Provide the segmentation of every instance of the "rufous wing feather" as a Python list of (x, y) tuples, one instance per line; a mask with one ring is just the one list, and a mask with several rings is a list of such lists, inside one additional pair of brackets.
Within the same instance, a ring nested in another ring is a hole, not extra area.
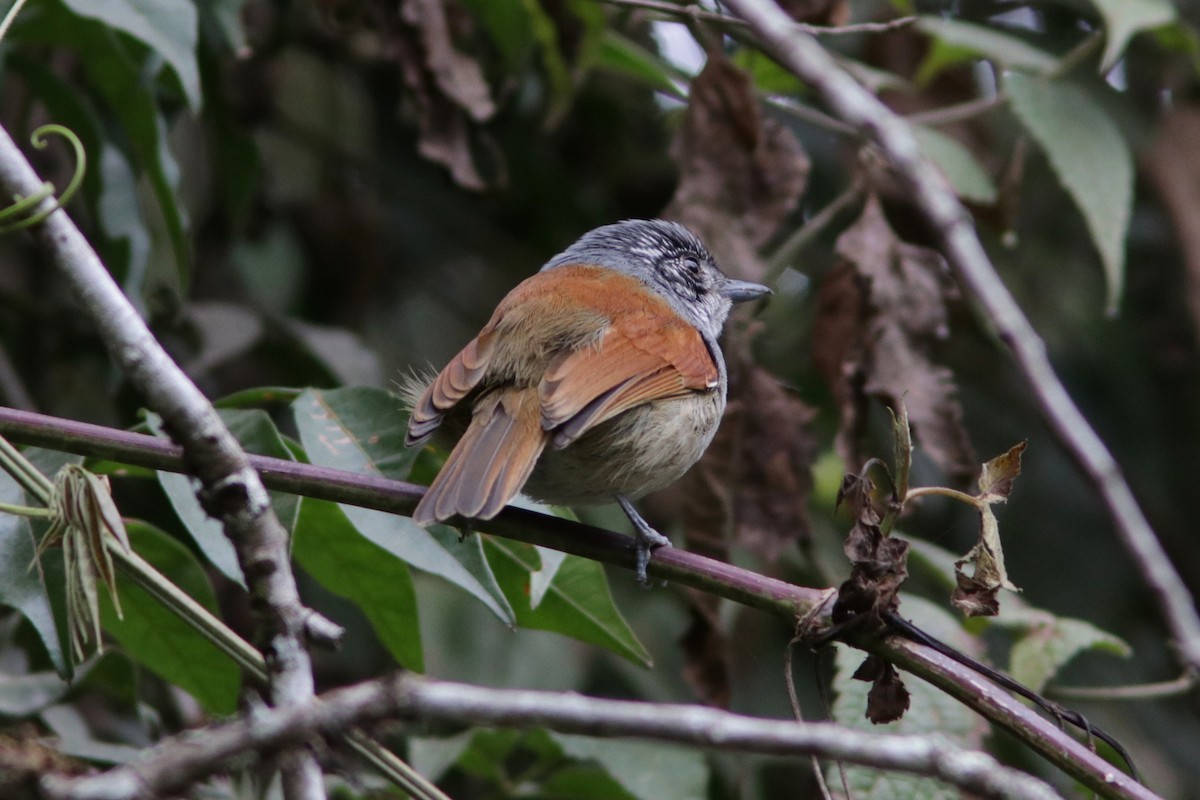
[(554, 448), (565, 447), (588, 430), (636, 406), (656, 400), (681, 397), (715, 387), (720, 379), (717, 367), (700, 334), (681, 320), (645, 313), (629, 319), (615, 321), (597, 346), (559, 354), (552, 362), (539, 388), (543, 428), (553, 433)]
[(422, 525), (461, 516), (466, 518), (489, 519), (501, 510), (520, 490), (529, 476), (549, 437), (540, 425), (540, 411), (536, 390), (509, 387), (483, 396), (476, 403), (471, 423), (413, 513), (413, 520)]
[(414, 446), (428, 440), (440, 424), (445, 414), (474, 389), (484, 377), (495, 347), (495, 331), (490, 323), (482, 332), (457, 354), (437, 376), (413, 406), (406, 436), (406, 446)]

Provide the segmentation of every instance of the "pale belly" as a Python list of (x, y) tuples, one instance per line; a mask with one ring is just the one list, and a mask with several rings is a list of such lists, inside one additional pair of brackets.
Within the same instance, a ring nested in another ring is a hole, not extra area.
[(679, 478), (698, 460), (710, 443), (718, 427), (725, 403), (723, 391), (716, 389), (690, 397), (648, 404), (631, 410), (591, 431), (561, 451), (546, 447), (522, 492), (545, 503), (568, 505), (611, 503), (618, 494), (634, 499), (667, 486)]

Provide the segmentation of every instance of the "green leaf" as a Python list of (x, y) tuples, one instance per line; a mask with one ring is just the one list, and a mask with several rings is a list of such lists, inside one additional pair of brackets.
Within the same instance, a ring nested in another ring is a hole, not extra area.
[[(301, 439), (311, 463), (358, 473), (406, 479), (419, 450), (404, 447), (407, 418), (399, 399), (385, 391), (366, 386), (326, 391), (307, 390), (293, 403), (293, 410)], [(439, 524), (424, 530), (406, 517), (343, 504), (342, 510), (362, 535), (396, 557), (421, 570), (442, 577), (469, 592), (507, 624), (512, 624), (515, 616), (483, 555), (479, 537), (468, 537), (461, 542), (454, 530)]]
[[(106, 595), (101, 592), (103, 628), (119, 642), (131, 657), (167, 681), (190, 693), (211, 714), (230, 714), (236, 710), (240, 684), (240, 671), (232, 660), (181, 619), (138, 586), (122, 572), (118, 572), (118, 588), (124, 619), (118, 619)], [(157, 528), (141, 522), (128, 522), (126, 528), (134, 551), (209, 611), (218, 614), (215, 596), (204, 570), (186, 547)]]
[(196, 6), (189, 0), (81, 0), (61, 0), (77, 16), (94, 19), (109, 27), (126, 33), (141, 41), (161, 56), (176, 74), (192, 109), (197, 111), (200, 106), (200, 80), (196, 54), (198, 32)]
[(1115, 124), (1097, 102), (1082, 87), (1059, 81), (1036, 80), (1017, 73), (1008, 74), (1005, 84), (1014, 112), (1045, 152), (1057, 176), (1082, 213), (1103, 262), (1107, 286), (1107, 309), (1114, 312), (1123, 293), (1125, 264), (1125, 241), (1130, 221), (1133, 197), (1134, 166), (1130, 148)]
[(993, 61), (1005, 68), (1040, 74), (1048, 73), (1057, 67), (1058, 61), (1055, 56), (1029, 44), (1020, 38), (989, 27), (933, 16), (922, 16), (915, 26), (936, 41), (917, 74), (918, 83), (926, 83), (943, 68), (971, 57), (979, 57)]
[(671, 71), (657, 55), (613, 29), (605, 29), (600, 42), (596, 66), (643, 82), (656, 89), (673, 94), (678, 91), (671, 79)]
[(381, 642), (402, 666), (421, 673), (424, 669), (415, 591), (407, 565), (360, 535), (353, 527), (340, 507), (332, 502), (303, 498), (292, 542), (292, 557), (315, 579), (328, 590), (355, 603), (367, 617)]
[(1122, 54), (1131, 38), (1140, 31), (1173, 22), (1177, 16), (1177, 11), (1171, 0), (1089, 0), (1103, 18), (1106, 31), (1106, 44), (1100, 67), (1102, 73), (1109, 71)]
[(607, 648), (634, 663), (649, 667), (653, 663), (649, 654), (635, 636), (615, 605), (602, 566), (593, 561), (568, 555), (560, 563), (549, 586), (543, 589), (541, 601), (535, 608), (531, 606), (532, 578), (543, 566), (536, 550), (532, 545), (480, 534), (492, 569), (516, 615), (516, 623), (522, 627), (552, 631)]
[[(834, 721), (858, 730), (904, 734), (938, 734), (963, 747), (978, 749), (987, 730), (986, 723), (959, 702), (924, 681), (901, 674), (911, 695), (911, 707), (901, 719), (885, 726), (876, 726), (866, 719), (867, 694), (872, 684), (851, 678), (863, 660), (863, 653), (840, 643), (836, 645), (834, 688), (837, 695), (833, 708)], [(847, 764), (845, 769), (851, 794), (856, 800), (957, 800), (959, 792), (936, 780), (911, 775), (886, 772)], [(978, 649), (976, 641), (966, 635), (953, 616), (933, 604), (918, 597), (905, 595), (902, 604), (902, 613), (931, 635), (964, 652), (972, 653)], [(834, 766), (826, 772), (831, 786), (842, 786)]]
[(594, 762), (603, 767), (607, 774), (632, 796), (646, 800), (690, 800), (706, 796), (709, 779), (709, 770), (703, 753), (693, 750), (647, 742), (639, 742), (552, 733), (551, 738), (560, 745), (565, 755), (575, 759)]
[(997, 200), (997, 188), (991, 177), (978, 161), (969, 149), (953, 138), (926, 126), (914, 125), (913, 130), (923, 154), (941, 170), (958, 196), (972, 202), (989, 205)]
[[(159, 470), (157, 477), (159, 482), (181, 522), (207, 560), (231, 580), (245, 587), (244, 580), (233, 545), (225, 535), (222, 525), (204, 512), (196, 496), (194, 482), (189, 476)], [(288, 460), (292, 459), (291, 453), (268, 415), (260, 410), (223, 409), (219, 411), (222, 419), (247, 452)], [(290, 531), (294, 525), (299, 506), (299, 497), (281, 492), (269, 492), (273, 508), (282, 525)], [(157, 437), (166, 438), (159, 418), (152, 414), (147, 416), (148, 425)]]
[(1041, 691), (1066, 663), (1081, 652), (1092, 650), (1112, 653), (1124, 657), (1131, 655), (1132, 650), (1124, 640), (1085, 621), (1067, 617), (1059, 617), (1021, 602), (1006, 603), (1000, 615), (993, 621), (995, 625), (1012, 631), (1016, 639), (1010, 654), (1009, 675), (1036, 691)]
[[(39, 571), (36, 567), (32, 567), (35, 553), (34, 534), (27, 518), (0, 513), (0, 604), (16, 609), (29, 621), (41, 640), (57, 673), (61, 676), (69, 676), (71, 672), (60, 640), (53, 610)], [(6, 471), (0, 470), (0, 502), (19, 505), (37, 505), (34, 501), (27, 499), (23, 490)], [(54, 551), (47, 557), (55, 557), (59, 551)]]
[(10, 674), (0, 672), (0, 715), (11, 717), (25, 717), (36, 713), (61, 699), (72, 686), (63, 677), (54, 672), (43, 672), (23, 674)]

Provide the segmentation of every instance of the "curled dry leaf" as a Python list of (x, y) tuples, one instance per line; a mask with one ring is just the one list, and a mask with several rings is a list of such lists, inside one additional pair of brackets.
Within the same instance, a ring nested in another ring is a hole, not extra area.
[(873, 683), (872, 687), (868, 694), (865, 716), (876, 724), (886, 724), (900, 719), (909, 708), (911, 697), (898, 672), (893, 665), (872, 655), (867, 657), (853, 675), (853, 679)]
[[(1006, 502), (1015, 480), (1021, 470), (1021, 457), (1027, 443), (1021, 442), (1005, 453), (984, 464), (979, 481), (978, 507), (981, 519), (980, 539), (963, 558), (955, 562), (956, 586), (950, 601), (968, 616), (994, 616), (999, 612), (998, 590), (1020, 591), (1007, 577), (996, 517), (991, 509), (993, 504)], [(968, 564), (973, 568), (970, 576), (963, 570)]]
[(962, 422), (963, 416), (951, 370), (932, 361), (931, 348), (948, 335), (946, 301), (950, 291), (943, 260), (936, 252), (902, 242), (889, 226), (877, 197), (870, 197), (859, 219), (841, 235), (836, 248), (843, 261), (822, 283), (817, 300), (817, 316), (814, 322), (815, 362), (832, 389), (842, 414), (836, 445), (846, 464), (861, 464), (864, 460), (858, 448), (866, 425), (866, 398), (877, 398), (894, 407), (904, 400), (918, 442), (953, 481), (967, 481), (976, 474), (975, 457)]
[(113, 562), (107, 548), (110, 538), (126, 551), (131, 549), (124, 523), (112, 499), (108, 478), (88, 472), (77, 464), (68, 463), (56, 475), (49, 503), (52, 513), (51, 523), (35, 551), (35, 563), (39, 563), (48, 547), (61, 543), (63, 553), (67, 618), (72, 650), (78, 661), (84, 658), (89, 645), (98, 647), (101, 639), (98, 582), (106, 587), (118, 617), (121, 611)]

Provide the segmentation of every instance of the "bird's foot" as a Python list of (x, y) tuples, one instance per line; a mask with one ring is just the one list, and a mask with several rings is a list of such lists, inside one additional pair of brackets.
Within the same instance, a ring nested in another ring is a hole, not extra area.
[(617, 496), (618, 503), (625, 512), (634, 526), (635, 532), (636, 562), (635, 575), (640, 585), (648, 589), (650, 585), (647, 573), (647, 568), (653, 552), (658, 548), (671, 546), (670, 540), (651, 526), (637, 511), (629, 500), (622, 496)]

